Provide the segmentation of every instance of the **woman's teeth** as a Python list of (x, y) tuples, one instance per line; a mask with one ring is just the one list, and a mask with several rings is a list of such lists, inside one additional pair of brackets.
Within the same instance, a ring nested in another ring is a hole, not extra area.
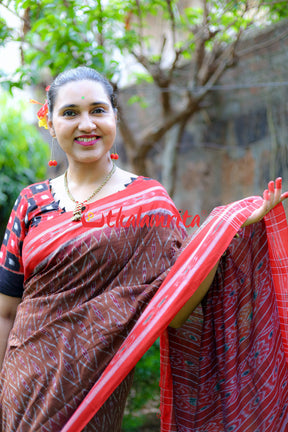
[(76, 140), (83, 142), (88, 142), (93, 141), (99, 137), (94, 137), (92, 138), (79, 138)]

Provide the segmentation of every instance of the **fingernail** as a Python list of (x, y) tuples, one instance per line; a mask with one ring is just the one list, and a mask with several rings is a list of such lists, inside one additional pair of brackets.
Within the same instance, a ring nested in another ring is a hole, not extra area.
[(274, 192), (274, 181), (270, 181), (268, 184), (268, 188), (270, 192)]
[(266, 189), (263, 194), (264, 200), (269, 200), (270, 196), (269, 191)]
[(278, 178), (277, 178), (275, 182), (276, 186), (276, 189), (280, 189), (282, 186), (282, 178), (280, 177)]

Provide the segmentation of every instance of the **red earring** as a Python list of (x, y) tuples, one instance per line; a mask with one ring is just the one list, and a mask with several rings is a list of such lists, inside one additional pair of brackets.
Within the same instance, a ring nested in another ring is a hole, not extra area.
[(119, 159), (119, 155), (116, 153), (111, 153), (110, 158), (114, 160), (115, 160)]
[(52, 137), (51, 152), (51, 158), (49, 162), (48, 163), (48, 164), (50, 167), (55, 166), (57, 166), (58, 163), (57, 162), (54, 158), (53, 160), (54, 147), (54, 143), (55, 137)]

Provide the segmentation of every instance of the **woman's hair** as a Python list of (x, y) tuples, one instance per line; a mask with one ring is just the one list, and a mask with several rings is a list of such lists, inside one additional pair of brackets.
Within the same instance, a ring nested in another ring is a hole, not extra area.
[(110, 100), (112, 106), (115, 111), (117, 110), (116, 96), (115, 96), (113, 88), (106, 78), (105, 78), (99, 73), (93, 69), (83, 66), (81, 66), (76, 68), (65, 71), (59, 74), (55, 79), (51, 85), (47, 94), (47, 99), (50, 119), (52, 116), (56, 98), (60, 87), (67, 83), (75, 81), (80, 81), (87, 80), (99, 82), (103, 87), (106, 93)]

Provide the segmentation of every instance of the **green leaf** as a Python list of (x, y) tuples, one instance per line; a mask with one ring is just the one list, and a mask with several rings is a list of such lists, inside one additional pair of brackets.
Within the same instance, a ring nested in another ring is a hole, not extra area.
[(154, 81), (153, 77), (149, 74), (144, 72), (137, 72), (134, 74), (136, 78), (136, 83), (139, 84), (143, 82), (150, 83), (150, 84), (154, 82)]
[(136, 103), (138, 103), (142, 101), (142, 97), (138, 95), (132, 95), (134, 96), (130, 97), (127, 103), (127, 104), (131, 106), (132, 105)]
[(186, 17), (188, 20), (189, 24), (193, 24), (194, 25), (201, 22), (202, 20), (203, 15), (203, 11), (201, 8), (197, 8), (189, 7), (184, 9), (184, 13)]
[(29, 184), (42, 180), (46, 177), (46, 172), (47, 162), (49, 155), (49, 148), (48, 143), (44, 142), (39, 132), (38, 128), (27, 123), (23, 117), (23, 113), (27, 109), (28, 101), (19, 101), (15, 102), (15, 97), (9, 97), (6, 93), (0, 92), (0, 102), (1, 106), (5, 106), (5, 110), (0, 110), (0, 213), (0, 217), (1, 221), (0, 238), (3, 234), (3, 230), (6, 225), (13, 204), (21, 189)]

